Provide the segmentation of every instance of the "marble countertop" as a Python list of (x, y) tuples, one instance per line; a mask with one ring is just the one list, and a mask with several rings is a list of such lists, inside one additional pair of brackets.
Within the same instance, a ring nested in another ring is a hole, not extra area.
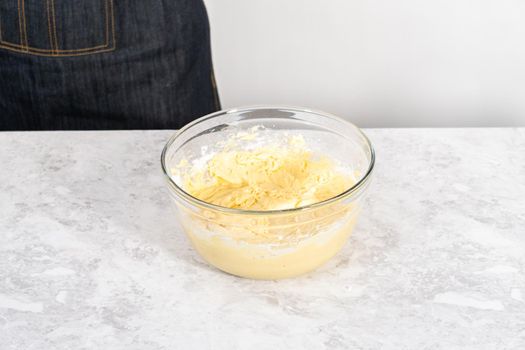
[(480, 128), (476, 129), (371, 129), (366, 131), (376, 147), (378, 159), (374, 182), (355, 233), (339, 255), (319, 270), (301, 278), (278, 281), (253, 281), (230, 276), (206, 265), (192, 248), (173, 217), (159, 162), (161, 149), (172, 131), (0, 133), (0, 349), (442, 349), (525, 349), (525, 129)]

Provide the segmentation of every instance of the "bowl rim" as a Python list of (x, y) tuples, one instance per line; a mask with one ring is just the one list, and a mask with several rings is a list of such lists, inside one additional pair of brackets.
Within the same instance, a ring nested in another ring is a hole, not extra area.
[[(208, 114), (193, 121), (187, 124), (173, 134), (166, 143), (161, 154), (161, 164), (164, 175), (170, 186), (181, 197), (192, 204), (225, 213), (247, 215), (262, 215), (285, 214), (298, 212), (321, 207), (340, 200), (349, 196), (357, 192), (368, 183), (375, 167), (375, 151), (373, 146), (366, 134), (358, 127), (354, 124), (342, 118), (326, 112), (309, 108), (288, 106), (284, 105), (251, 105), (222, 110)], [(194, 126), (205, 121), (216, 117), (220, 115), (245, 112), (261, 109), (282, 109), (297, 112), (301, 112), (312, 113), (324, 117), (334, 119), (340, 122), (348, 124), (355, 129), (361, 137), (365, 140), (366, 144), (370, 151), (370, 160), (368, 168), (365, 174), (351, 187), (335, 196), (329, 198), (322, 201), (295, 208), (267, 210), (248, 210), (244, 209), (230, 208), (210, 203), (193, 196), (177, 185), (168, 172), (166, 165), (166, 155), (168, 150), (178, 137)]]

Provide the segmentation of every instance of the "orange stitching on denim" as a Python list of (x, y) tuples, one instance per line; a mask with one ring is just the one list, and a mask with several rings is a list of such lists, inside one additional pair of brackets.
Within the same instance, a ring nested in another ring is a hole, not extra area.
[(113, 47), (106, 49), (91, 51), (81, 53), (65, 54), (60, 54), (40, 53), (36, 53), (32, 51), (27, 51), (6, 46), (5, 44), (1, 44), (0, 47), (2, 47), (12, 51), (31, 55), (35, 56), (56, 57), (60, 57), (62, 56), (67, 57), (80, 56), (87, 55), (95, 53), (101, 53), (113, 51), (116, 49)]
[(55, 45), (55, 51), (59, 50), (58, 49), (57, 31), (56, 28), (56, 20), (55, 9), (54, 0), (51, 0), (52, 21), (53, 25), (53, 30)]
[(46, 7), (47, 17), (48, 29), (49, 39), (50, 43), (51, 51), (55, 49), (54, 44), (51, 29), (51, 23), (50, 4), (50, 0), (46, 0)]
[[(0, 48), (4, 48), (9, 50), (43, 56), (79, 56), (94, 53), (113, 51), (116, 45), (116, 37), (114, 9), (113, 0), (105, 0), (106, 18), (106, 44), (87, 48), (75, 49), (65, 49), (61, 50), (57, 48), (58, 44), (56, 33), (56, 23), (54, 9), (54, 0), (46, 0), (52, 2), (51, 10), (53, 14), (53, 22), (51, 26), (48, 21), (49, 30), (51, 34), (51, 27), (53, 27), (54, 33), (55, 45), (53, 49), (53, 41), (51, 37), (52, 50), (29, 47), (27, 44), (23, 46), (23, 33), (21, 36), (21, 45), (16, 44), (4, 41), (0, 39)], [(112, 41), (111, 46), (109, 40), (109, 22), (111, 19), (112, 33)], [(19, 17), (20, 19), (20, 7), (19, 5)], [(21, 0), (17, 0), (20, 5)], [(27, 41), (27, 34), (26, 36), (26, 43)], [(109, 13), (111, 10), (111, 16)]]
[[(44, 52), (54, 52), (61, 53), (74, 52), (81, 51), (79, 52), (85, 51), (107, 48), (107, 45), (100, 45), (98, 46), (92, 47), (79, 49), (61, 50), (43, 49), (31, 47), (28, 47), (29, 51)], [(22, 49), (26, 47), (21, 45), (11, 43), (9, 42), (4, 41), (3, 40), (2, 45), (9, 46)]]
[(108, 0), (107, 0), (104, 2), (105, 10), (105, 21), (106, 27), (105, 38), (105, 42), (107, 46), (109, 43), (109, 15)]
[(113, 0), (106, 0), (109, 1), (111, 9), (112, 25), (112, 37), (113, 43), (112, 47), (115, 48), (116, 46), (115, 26), (115, 20), (114, 9)]
[(25, 0), (22, 0), (22, 16), (23, 20), (24, 36), (24, 44), (26, 48), (27, 51), (28, 49), (28, 44), (27, 27), (25, 11)]
[(23, 45), (23, 41), (22, 26), (21, 16), (20, 5), (20, 0), (17, 0), (18, 13), (19, 29), (20, 44)]

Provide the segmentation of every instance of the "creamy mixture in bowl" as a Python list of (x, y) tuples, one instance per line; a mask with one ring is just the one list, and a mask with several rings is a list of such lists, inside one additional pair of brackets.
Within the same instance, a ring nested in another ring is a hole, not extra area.
[(368, 139), (353, 125), (335, 117), (320, 113), (295, 109), (258, 107), (251, 109), (224, 111), (199, 119), (182, 130), (169, 141), (162, 154), (162, 162), (180, 223), (196, 249), (206, 261), (226, 272), (247, 278), (270, 279), (292, 277), (308, 272), (323, 264), (339, 251), (352, 231), (373, 168), (374, 154)]

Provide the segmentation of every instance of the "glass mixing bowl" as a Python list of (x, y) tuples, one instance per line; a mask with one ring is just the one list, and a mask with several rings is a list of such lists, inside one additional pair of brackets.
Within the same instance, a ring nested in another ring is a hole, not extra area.
[[(364, 195), (370, 182), (375, 160), (374, 150), (369, 140), (360, 129), (345, 120), (325, 113), (304, 109), (284, 107), (268, 107), (262, 106), (221, 111), (202, 117), (184, 127), (167, 142), (161, 157), (162, 166), (175, 207), (177, 219), (199, 254), (212, 265), (228, 273), (242, 277), (258, 279), (277, 279), (297, 276), (313, 270), (327, 261), (341, 249), (354, 228)], [(351, 170), (356, 183), (340, 194), (320, 202), (293, 209), (258, 211), (227, 208), (205, 202), (185, 192), (181, 179), (177, 175), (177, 163), (195, 161), (220, 150), (220, 144), (240, 132), (249, 132), (255, 128), (261, 130), (260, 136), (254, 139), (247, 137), (240, 146), (249, 148), (255, 143), (274, 142), (288, 135), (301, 135), (309, 149), (314, 153), (328, 156), (341, 165)]]

